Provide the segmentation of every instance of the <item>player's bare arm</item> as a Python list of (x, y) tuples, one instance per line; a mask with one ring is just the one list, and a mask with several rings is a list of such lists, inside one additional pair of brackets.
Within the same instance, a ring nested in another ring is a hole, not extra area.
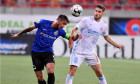
[(76, 35), (72, 37), (73, 42), (74, 41), (78, 39), (78, 38), (81, 39), (82, 37), (82, 35), (80, 34), (76, 34)]
[(78, 34), (74, 36), (75, 32), (79, 29), (76, 27), (72, 29), (71, 35), (69, 39), (69, 48), (72, 48), (73, 44), (73, 41), (77, 40), (78, 38), (81, 39), (82, 37), (82, 35), (80, 34)]
[[(70, 36), (68, 40), (69, 40), (69, 48), (71, 48), (72, 48), (73, 42), (74, 40), (75, 42), (78, 38), (81, 39), (82, 37), (82, 35), (81, 34), (77, 34), (72, 37)], [(71, 47), (70, 47), (70, 46), (71, 46)]]
[(35, 30), (35, 26), (33, 26), (35, 25), (31, 26), (18, 33), (11, 36), (13, 38), (15, 38), (23, 34), (24, 33), (32, 31), (34, 28)]
[(120, 49), (124, 49), (124, 46), (120, 44), (118, 44), (112, 40), (110, 36), (108, 35), (103, 37), (105, 38), (104, 39), (111, 44), (116, 47)]

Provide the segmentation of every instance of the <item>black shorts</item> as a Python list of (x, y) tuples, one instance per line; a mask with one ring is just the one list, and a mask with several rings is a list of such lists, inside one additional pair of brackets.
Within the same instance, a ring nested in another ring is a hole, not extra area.
[(54, 57), (54, 53), (52, 52), (36, 52), (32, 51), (31, 56), (32, 56), (32, 60), (34, 71), (39, 71), (44, 70), (44, 66), (48, 63), (55, 63)]

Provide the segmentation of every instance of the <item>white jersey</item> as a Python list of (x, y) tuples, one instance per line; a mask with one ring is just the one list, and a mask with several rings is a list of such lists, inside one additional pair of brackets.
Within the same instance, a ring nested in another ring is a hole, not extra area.
[(81, 20), (76, 26), (80, 31), (80, 32), (82, 35), (82, 39), (78, 39), (75, 43), (73, 48), (73, 52), (76, 52), (80, 54), (91, 54), (95, 52), (96, 48), (96, 43), (100, 35), (104, 36), (108, 35), (107, 25), (105, 24), (103, 20), (100, 20), (100, 22), (95, 21), (93, 16), (89, 17), (86, 17)]

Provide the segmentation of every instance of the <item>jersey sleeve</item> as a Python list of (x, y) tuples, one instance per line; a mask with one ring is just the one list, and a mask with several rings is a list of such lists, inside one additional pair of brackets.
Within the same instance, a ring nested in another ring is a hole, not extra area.
[(70, 36), (68, 33), (66, 33), (64, 29), (61, 29), (60, 33), (60, 37), (61, 36), (64, 38), (68, 39)]
[(35, 28), (38, 28), (40, 25), (40, 21), (36, 22), (34, 22)]
[(86, 18), (84, 18), (75, 26), (80, 30), (85, 27)]
[(108, 29), (107, 25), (105, 25), (105, 29), (102, 34), (102, 36), (107, 36), (108, 34)]
[(66, 32), (65, 38), (68, 39), (69, 39), (70, 35), (67, 33)]
[(41, 22), (42, 24), (44, 20), (42, 19), (38, 20), (40, 21), (34, 22), (35, 28), (40, 28)]

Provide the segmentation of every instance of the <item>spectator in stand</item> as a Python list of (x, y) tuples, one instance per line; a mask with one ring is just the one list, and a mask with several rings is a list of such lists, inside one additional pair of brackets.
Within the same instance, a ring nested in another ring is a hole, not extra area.
[(123, 4), (129, 1), (127, 0), (119, 0), (120, 3)]
[(5, 5), (8, 6), (12, 7), (16, 6), (16, 0), (6, 0)]
[(52, 4), (50, 4), (52, 8), (59, 8), (60, 6), (58, 2), (60, 1), (58, 0), (50, 0), (50, 3)]
[(17, 0), (17, 7), (25, 7), (26, 9), (27, 5), (27, 0)]
[(5, 0), (1, 0), (1, 5), (4, 6), (5, 6)]

